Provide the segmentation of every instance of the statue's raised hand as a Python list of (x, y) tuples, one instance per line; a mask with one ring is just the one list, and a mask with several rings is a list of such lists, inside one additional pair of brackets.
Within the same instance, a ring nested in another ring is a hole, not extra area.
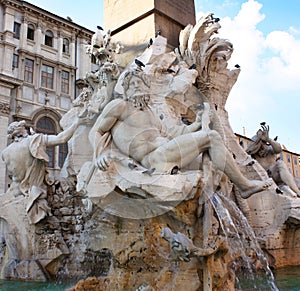
[(270, 138), (269, 137), (269, 126), (267, 125), (261, 125), (262, 129), (261, 131), (260, 129), (260, 139), (263, 141), (268, 142)]

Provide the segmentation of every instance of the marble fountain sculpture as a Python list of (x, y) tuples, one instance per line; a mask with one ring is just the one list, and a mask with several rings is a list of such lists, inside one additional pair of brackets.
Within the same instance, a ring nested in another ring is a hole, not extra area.
[[(111, 42), (110, 31), (105, 36), (97, 30), (86, 52), (97, 59), (98, 70), (87, 73), (85, 79), (86, 87), (73, 103), (73, 107), (61, 120), (62, 132), (56, 136), (37, 134), (22, 121), (13, 123), (7, 129), (12, 142), (1, 153), (12, 179), (10, 188), (0, 196), (0, 278), (38, 280), (75, 280), (93, 277), (94, 290), (234, 290), (235, 283), (240, 288), (239, 275), (246, 271), (252, 281), (257, 282), (257, 273), (263, 273), (270, 290), (276, 290), (269, 266), (300, 265), (299, 253), (300, 223), (300, 200), (289, 186), (278, 188), (263, 166), (238, 144), (229, 123), (225, 106), (228, 96), (240, 73), (240, 68), (229, 69), (227, 63), (233, 51), (233, 45), (227, 40), (215, 37), (221, 25), (211, 13), (200, 19), (196, 26), (188, 25), (180, 34), (180, 46), (173, 51), (168, 48), (166, 39), (159, 34), (149, 46), (124, 68), (118, 66), (117, 57), (122, 59), (122, 44)], [(68, 140), (69, 153), (60, 175), (55, 177), (45, 165), (48, 159), (45, 147), (62, 144)]]

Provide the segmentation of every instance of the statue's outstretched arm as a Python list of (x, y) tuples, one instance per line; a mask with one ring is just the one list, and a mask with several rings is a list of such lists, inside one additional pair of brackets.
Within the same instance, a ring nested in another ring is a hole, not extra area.
[(47, 135), (46, 144), (46, 146), (56, 146), (67, 142), (72, 136), (79, 125), (84, 122), (84, 119), (78, 118), (72, 124), (71, 126), (70, 126), (65, 130), (57, 135)]

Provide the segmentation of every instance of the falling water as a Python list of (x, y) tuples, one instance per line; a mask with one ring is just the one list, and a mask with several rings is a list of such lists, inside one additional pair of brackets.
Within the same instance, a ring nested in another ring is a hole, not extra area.
[(270, 269), (266, 258), (258, 243), (254, 233), (246, 218), (235, 203), (220, 193), (216, 193), (209, 198), (219, 219), (223, 231), (227, 240), (230, 254), (234, 261), (230, 267), (235, 271), (237, 288), (241, 290), (272, 290), (279, 291), (274, 281), (274, 277)]

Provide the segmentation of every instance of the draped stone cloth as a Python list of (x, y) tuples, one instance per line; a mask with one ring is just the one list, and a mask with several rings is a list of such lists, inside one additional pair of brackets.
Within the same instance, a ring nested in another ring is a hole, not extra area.
[(20, 190), (24, 195), (28, 196), (28, 202), (26, 210), (30, 224), (35, 224), (41, 220), (48, 215), (51, 215), (51, 210), (48, 205), (47, 198), (47, 190), (46, 186), (44, 182), (45, 174), (46, 162), (49, 162), (49, 157), (46, 152), (46, 144), (47, 136), (42, 134), (36, 134), (27, 137), (28, 141), (28, 147), (30, 152), (34, 158), (32, 164), (27, 170), (24, 178), (21, 182), (19, 186)]

